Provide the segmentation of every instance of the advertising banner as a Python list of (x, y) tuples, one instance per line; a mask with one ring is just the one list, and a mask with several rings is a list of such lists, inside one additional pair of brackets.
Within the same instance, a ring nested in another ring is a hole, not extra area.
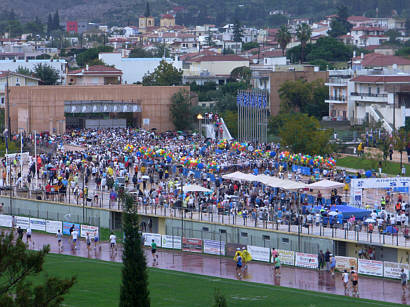
[(57, 233), (59, 229), (62, 234), (62, 222), (60, 221), (46, 220), (46, 232), (50, 233), (57, 234)]
[[(294, 251), (282, 250), (278, 249), (277, 251), (279, 255), (279, 257), (281, 264), (290, 265), (295, 265), (295, 253)], [(273, 263), (273, 258), (272, 261)]]
[(383, 276), (383, 262), (381, 261), (372, 260), (364, 259), (358, 259), (358, 273), (361, 274), (376, 276)]
[(153, 239), (157, 246), (157, 247), (161, 247), (161, 234), (151, 233), (143, 233), (144, 243), (145, 246), (151, 246), (152, 241)]
[(238, 249), (243, 250), (241, 249), (246, 248), (246, 245), (240, 244), (231, 243), (227, 243), (226, 246), (226, 255), (230, 257), (234, 257), (237, 250)]
[(15, 216), (16, 228), (21, 227), (19, 228), (26, 229), (27, 229), (30, 223), (30, 218), (27, 217)]
[(162, 241), (162, 246), (163, 248), (176, 249), (181, 249), (182, 245), (181, 238), (180, 236), (162, 235), (161, 237)]
[(43, 219), (34, 218), (30, 218), (30, 228), (33, 230), (45, 231), (46, 229), (46, 221)]
[(74, 230), (76, 230), (79, 234), (80, 236), (80, 224), (68, 222), (63, 222), (63, 234), (66, 235), (70, 235), (70, 229), (74, 224)]
[(346, 269), (349, 273), (351, 271), (351, 267), (354, 267), (355, 270), (357, 270), (357, 259), (352, 257), (335, 256), (336, 260), (336, 270), (342, 272)]
[(396, 263), (384, 261), (384, 277), (386, 277), (396, 279), (400, 279), (401, 271), (403, 269), (405, 270), (403, 271), (407, 274), (408, 280), (409, 278), (409, 264), (400, 263)]
[(209, 240), (205, 240), (204, 239), (203, 244), (204, 253), (216, 255), (225, 255), (225, 242), (223, 241)]
[(202, 239), (188, 238), (183, 237), (182, 242), (182, 251), (192, 252), (197, 253), (201, 253), (202, 251)]
[(90, 238), (94, 238), (97, 234), (98, 237), (99, 230), (98, 232), (98, 227), (96, 226), (85, 225), (81, 225), (81, 237), (86, 238), (88, 232), (90, 236)]
[(0, 226), (3, 227), (12, 227), (12, 223), (13, 219), (12, 216), (6, 215), (0, 215)]
[(248, 244), (247, 249), (251, 256), (253, 260), (268, 262), (270, 261), (270, 250), (269, 248), (254, 246), (249, 245)]
[(297, 252), (295, 254), (295, 265), (301, 267), (316, 269), (318, 268), (318, 260), (317, 255), (313, 254), (310, 254)]

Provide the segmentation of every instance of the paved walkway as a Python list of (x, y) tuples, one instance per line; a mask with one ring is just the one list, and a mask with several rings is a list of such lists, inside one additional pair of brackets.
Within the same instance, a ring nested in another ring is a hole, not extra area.
[[(344, 290), (341, 278), (341, 274), (336, 273), (335, 277), (324, 271), (317, 271), (285, 266), (281, 268), (281, 276), (273, 278), (272, 269), (272, 265), (253, 261), (249, 264), (248, 273), (242, 280), (260, 283), (341, 295), (344, 295)], [(201, 254), (196, 254), (184, 253), (179, 251), (163, 250), (158, 250), (159, 262), (158, 268), (199, 274), (231, 279), (237, 279), (233, 260), (225, 257), (208, 256)], [(33, 233), (34, 249), (40, 249), (44, 244), (49, 244), (51, 249), (51, 253), (58, 253), (88, 258), (92, 258), (109, 261), (121, 262), (122, 256), (122, 251), (120, 245), (117, 252), (112, 253), (108, 243), (104, 242), (95, 251), (92, 247), (89, 252), (84, 241), (79, 242), (77, 250), (72, 250), (71, 242), (66, 236), (63, 241), (63, 252), (58, 251), (57, 239), (53, 236), (44, 234)], [(404, 296), (399, 281), (380, 278), (375, 278), (360, 276), (359, 281), (359, 292), (361, 298), (404, 304), (408, 304), (410, 300), (409, 290)], [(147, 249), (145, 252), (148, 266), (152, 266), (152, 255)]]

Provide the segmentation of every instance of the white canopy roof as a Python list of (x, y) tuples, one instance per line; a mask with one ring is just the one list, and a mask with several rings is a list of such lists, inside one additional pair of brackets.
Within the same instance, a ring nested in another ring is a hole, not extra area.
[(230, 174), (223, 175), (222, 178), (225, 179), (241, 181), (247, 181), (252, 182), (256, 181), (268, 186), (288, 190), (296, 190), (305, 188), (307, 185), (303, 183), (285, 179), (280, 179), (277, 177), (270, 176), (263, 174), (258, 175), (248, 174), (243, 173), (238, 171)]
[(256, 176), (252, 174), (248, 174), (237, 171), (233, 173), (224, 175), (221, 177), (224, 179), (240, 181), (257, 181), (257, 176)]
[(326, 179), (307, 185), (308, 188), (313, 189), (324, 189), (322, 190), (340, 188), (344, 187), (344, 185), (345, 184), (333, 181), (331, 181)]
[(184, 193), (191, 192), (212, 192), (212, 190), (205, 188), (199, 185), (193, 184), (189, 185), (187, 185), (183, 186), (183, 189)]

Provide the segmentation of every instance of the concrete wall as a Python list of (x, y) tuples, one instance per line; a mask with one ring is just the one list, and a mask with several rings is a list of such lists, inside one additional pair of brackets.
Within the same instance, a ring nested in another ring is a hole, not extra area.
[(6, 214), (18, 215), (42, 218), (45, 219), (65, 221), (80, 223), (84, 223), (102, 227), (105, 228), (111, 228), (111, 213), (109, 210), (96, 208), (91, 208), (85, 207), (84, 214), (84, 221), (83, 218), (83, 207), (53, 202), (41, 201), (25, 199), (19, 199), (13, 198), (10, 206), (10, 197), (0, 196), (0, 203), (4, 203), (3, 212)]
[(278, 91), (282, 85), (285, 81), (294, 81), (299, 79), (303, 79), (309, 82), (319, 79), (322, 79), (325, 83), (328, 78), (328, 71), (322, 71), (316, 72), (311, 68), (305, 68), (305, 71), (296, 71), (278, 72), (280, 71), (271, 72), (269, 77), (270, 81), (270, 109), (271, 115), (278, 115), (280, 108), (280, 100)]
[(105, 85), (103, 86), (53, 86), (25, 87), (10, 87), (10, 104), (11, 132), (16, 133), (19, 127), (29, 132), (36, 130), (39, 132), (46, 131), (61, 133), (61, 123), (65, 122), (64, 109), (64, 101), (116, 100), (117, 101), (134, 102), (140, 105), (142, 110), (141, 118), (149, 118), (149, 125), (144, 126), (145, 129), (157, 128), (160, 132), (174, 129), (170, 116), (169, 110), (172, 95), (183, 89), (189, 91), (189, 87), (178, 86), (148, 87), (133, 85)]

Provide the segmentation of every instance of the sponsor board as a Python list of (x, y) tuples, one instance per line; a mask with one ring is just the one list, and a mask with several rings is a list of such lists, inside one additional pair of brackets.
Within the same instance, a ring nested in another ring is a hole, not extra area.
[(182, 251), (193, 252), (197, 253), (201, 253), (202, 251), (202, 239), (188, 238), (183, 237), (182, 242)]
[(76, 230), (80, 236), (80, 224), (68, 222), (63, 222), (63, 234), (66, 235), (70, 235), (70, 229), (74, 224), (74, 230)]
[(225, 255), (225, 243), (224, 241), (208, 240), (204, 240), (203, 243), (203, 247), (204, 253), (216, 255)]
[(254, 246), (249, 245), (248, 244), (247, 249), (251, 256), (253, 260), (263, 261), (265, 262), (269, 262), (270, 258), (270, 250), (269, 248)]
[(335, 256), (336, 262), (336, 270), (342, 272), (346, 269), (349, 273), (350, 271), (353, 266), (356, 271), (357, 269), (357, 259), (352, 257)]
[(0, 215), (0, 226), (3, 227), (12, 227), (13, 223), (13, 219), (12, 216), (6, 215)]
[(43, 219), (34, 218), (30, 218), (30, 228), (33, 230), (45, 231), (46, 229), (46, 221)]
[(15, 216), (15, 224), (16, 228), (20, 227), (22, 229), (27, 229), (29, 226), (30, 222), (30, 218), (27, 217)]
[(86, 238), (88, 232), (90, 234), (90, 238), (95, 238), (93, 237), (98, 236), (99, 230), (98, 232), (98, 227), (96, 226), (85, 225), (81, 225), (81, 237)]
[(317, 255), (313, 254), (310, 254), (297, 252), (295, 254), (295, 265), (301, 267), (316, 269), (318, 268), (318, 260)]
[(144, 243), (145, 246), (151, 246), (152, 241), (153, 239), (157, 246), (157, 247), (161, 247), (161, 234), (151, 233), (143, 233)]
[(237, 250), (238, 249), (242, 250), (244, 247), (246, 250), (246, 245), (242, 244), (231, 243), (227, 243), (226, 246), (226, 255), (230, 257), (234, 257)]
[(180, 236), (163, 235), (161, 236), (162, 244), (161, 246), (164, 248), (175, 249), (181, 249), (182, 244)]
[(46, 232), (55, 234), (59, 233), (58, 232), (59, 229), (61, 233), (62, 231), (62, 222), (60, 221), (46, 220)]
[[(279, 257), (281, 264), (290, 265), (295, 265), (295, 253), (294, 251), (284, 250), (278, 249), (277, 251), (279, 255)], [(272, 261), (273, 263), (273, 258)]]
[(381, 261), (372, 260), (364, 259), (358, 259), (358, 273), (361, 274), (376, 276), (383, 276), (383, 262)]
[(396, 263), (384, 261), (384, 277), (386, 277), (396, 279), (400, 279), (401, 271), (403, 268), (405, 274), (406, 272), (408, 279), (410, 279), (409, 274), (409, 268), (410, 268), (409, 264), (401, 263)]

